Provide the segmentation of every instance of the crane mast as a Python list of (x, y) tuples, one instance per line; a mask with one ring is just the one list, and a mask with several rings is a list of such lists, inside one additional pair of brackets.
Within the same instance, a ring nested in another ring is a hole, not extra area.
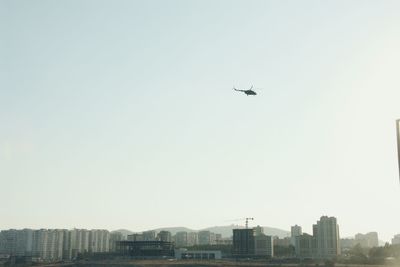
[(245, 218), (246, 222), (245, 223), (245, 228), (248, 229), (248, 221), (250, 220), (254, 220), (254, 218)]

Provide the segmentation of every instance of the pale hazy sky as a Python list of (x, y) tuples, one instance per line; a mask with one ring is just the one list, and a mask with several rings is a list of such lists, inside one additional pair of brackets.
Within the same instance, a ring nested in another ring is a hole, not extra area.
[[(17, 228), (125, 228), (137, 231), (164, 226), (185, 226), (197, 229), (209, 226), (227, 224), (227, 220), (249, 216), (256, 217), (253, 223), (287, 229), (298, 223), (306, 233), (321, 215), (337, 216), (342, 237), (377, 230), (381, 239), (388, 240), (400, 231), (400, 190), (397, 165), (395, 119), (400, 118), (400, 1), (163, 1), (2, 1), (0, 8), (0, 229)], [(251, 84), (262, 89), (255, 98), (232, 91), (232, 85), (247, 89)]]

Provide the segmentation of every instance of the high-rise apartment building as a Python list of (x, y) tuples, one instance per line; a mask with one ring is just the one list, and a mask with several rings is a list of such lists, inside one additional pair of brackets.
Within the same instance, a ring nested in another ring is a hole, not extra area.
[(123, 234), (119, 232), (111, 232), (110, 234), (109, 247), (109, 251), (111, 252), (115, 252), (117, 251), (116, 244), (117, 241), (122, 241), (124, 238)]
[(298, 226), (297, 224), (293, 226), (291, 226), (291, 245), (295, 246), (296, 241), (296, 237), (302, 235), (302, 230), (301, 226)]
[(311, 235), (305, 233), (295, 237), (295, 249), (296, 257), (303, 259), (310, 259), (314, 257), (315, 253), (315, 249), (316, 245), (315, 239), (316, 238)]
[(251, 257), (255, 255), (255, 242), (254, 229), (233, 229), (233, 256), (238, 257)]
[(273, 237), (271, 236), (266, 235), (262, 233), (256, 233), (254, 239), (255, 244), (254, 245), (254, 251), (256, 256), (261, 256), (270, 258), (273, 257), (274, 253), (273, 246)]
[(208, 231), (199, 231), (198, 234), (198, 241), (199, 245), (205, 245), (216, 244), (216, 238), (215, 233)]
[(96, 229), (94, 230), (90, 230), (89, 235), (89, 252), (93, 253), (102, 252), (108, 252), (109, 250), (110, 234), (108, 230), (104, 230)]
[(188, 233), (184, 231), (180, 231), (175, 234), (175, 246), (178, 248), (182, 247), (186, 247), (188, 244)]
[(160, 231), (157, 235), (157, 240), (160, 241), (168, 242), (172, 242), (172, 239), (171, 232), (167, 231)]
[(25, 229), (19, 230), (11, 229), (9, 230), (5, 230), (0, 232), (0, 254), (6, 254), (14, 256), (30, 256), (32, 253), (32, 246), (33, 230), (29, 229)]
[(198, 233), (196, 232), (189, 232), (187, 235), (187, 246), (193, 246), (198, 245)]
[(316, 249), (316, 257), (322, 259), (332, 259), (336, 257), (340, 254), (339, 227), (337, 223), (337, 218), (333, 217), (322, 216), (318, 222), (317, 220), (317, 224), (313, 225), (313, 235), (315, 239)]
[(89, 239), (90, 233), (88, 230), (84, 229), (73, 229), (69, 231), (69, 247), (66, 249), (70, 251), (70, 258), (75, 258), (81, 253), (85, 253), (89, 252)]
[(63, 256), (64, 230), (56, 229), (42, 229), (33, 231), (32, 246), (32, 256), (40, 260), (47, 261), (55, 261), (62, 260)]

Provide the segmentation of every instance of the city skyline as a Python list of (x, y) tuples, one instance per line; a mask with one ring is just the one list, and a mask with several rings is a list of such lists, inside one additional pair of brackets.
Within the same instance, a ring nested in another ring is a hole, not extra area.
[[(398, 75), (400, 56), (400, 1), (323, 1), (180, 1), (109, 1), (101, 0), (65, 1), (0, 1), (0, 30), (3, 36), (0, 46), (0, 166), (0, 229), (19, 228), (66, 228), (131, 229), (137, 231), (180, 225), (200, 229), (244, 217), (255, 217), (254, 223), (286, 229), (297, 223), (305, 233), (312, 233), (312, 225), (318, 215), (327, 214), (338, 218), (341, 234), (345, 236), (376, 231), (382, 240), (388, 241), (399, 232), (400, 218), (394, 208), (400, 203), (398, 156), (394, 123), (400, 116), (400, 82)], [(231, 89), (251, 87), (257, 88), (257, 95), (248, 97)]]
[[(0, 256), (5, 257), (25, 257), (37, 262), (45, 261), (50, 262), (56, 262), (62, 260), (75, 260), (87, 255), (113, 258), (116, 254), (128, 256), (136, 256), (145, 255), (155, 257), (160, 253), (170, 257), (180, 255), (177, 251), (186, 251), (190, 248), (198, 253), (205, 249), (211, 252), (221, 249), (225, 257), (236, 257), (247, 258), (260, 257), (266, 259), (285, 256), (289, 258), (321, 260), (328, 259), (336, 260), (348, 258), (352, 250), (357, 251), (361, 248), (370, 252), (389, 247), (390, 243), (380, 244), (378, 232), (358, 233), (352, 238), (340, 238), (340, 229), (337, 218), (332, 216), (321, 216), (312, 227), (312, 234), (304, 233), (299, 225), (292, 226), (290, 236), (276, 236), (268, 228), (259, 226), (253, 227), (235, 227), (231, 227), (228, 236), (224, 236), (223, 230), (219, 227), (212, 230), (202, 230), (194, 232), (188, 232), (183, 229), (167, 229), (150, 230), (136, 233), (119, 230), (111, 232), (104, 229), (27, 229), (18, 230), (12, 229), (0, 231)], [(396, 234), (391, 240), (391, 245), (396, 247), (399, 243), (400, 234)], [(159, 248), (150, 253), (144, 249), (150, 247)]]
[[(152, 229), (148, 228), (144, 230), (138, 231), (133, 230), (135, 229), (125, 229), (121, 228), (115, 229), (102, 229), (87, 227), (89, 228), (75, 228), (77, 227), (69, 228), (64, 227), (58, 228), (26, 228), (28, 227), (18, 228), (0, 229), (0, 231), (17, 230), (47, 230), (45, 229), (54, 230), (85, 230), (89, 231), (96, 230), (106, 230), (111, 233), (120, 232), (120, 233), (124, 232), (129, 235), (129, 234), (136, 234), (152, 232), (156, 233), (165, 232), (169, 232), (173, 234), (178, 234), (187, 233), (185, 234), (204, 232), (211, 232), (222, 233), (223, 238), (230, 237), (223, 234), (227, 230), (224, 228), (239, 229), (246, 229), (246, 226), (241, 224), (232, 224), (228, 225), (223, 225), (203, 228), (201, 229), (193, 229), (183, 226), (177, 226), (161, 227), (156, 229)], [(291, 238), (302, 235), (303, 233), (302, 231), (303, 227), (296, 224), (291, 226), (290, 229), (284, 229), (277, 227), (273, 227), (262, 225), (256, 224), (258, 225), (250, 225), (248, 229), (256, 229), (261, 227), (269, 230), (266, 231), (272, 231), (269, 235), (280, 238), (290, 238), (290, 242), (293, 246), (295, 241)], [(379, 235), (379, 233), (375, 231), (371, 231), (363, 235), (361, 232), (357, 232), (352, 235), (346, 236), (341, 236), (340, 239), (362, 239), (364, 235), (367, 236), (372, 233)], [(400, 235), (400, 234), (396, 233), (395, 232), (389, 240), (383, 240), (380, 238), (376, 240), (381, 244), (386, 242), (390, 243), (393, 237)], [(312, 234), (313, 230), (307, 233), (305, 231), (304, 234)], [(274, 234), (272, 234), (276, 231), (279, 231)], [(189, 240), (187, 236), (185, 239)], [(321, 217), (326, 217), (325, 215)]]

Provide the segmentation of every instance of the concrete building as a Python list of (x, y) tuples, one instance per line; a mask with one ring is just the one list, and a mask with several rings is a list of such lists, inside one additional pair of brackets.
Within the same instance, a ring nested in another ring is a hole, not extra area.
[(25, 229), (19, 230), (11, 229), (9, 230), (4, 230), (0, 232), (0, 254), (4, 254), (12, 256), (29, 256), (32, 254), (32, 250), (33, 230), (29, 229)]
[(255, 244), (254, 247), (254, 251), (256, 256), (261, 256), (269, 258), (271, 258), (274, 256), (273, 243), (273, 237), (271, 236), (266, 235), (262, 233), (259, 233), (255, 235), (254, 240)]
[(232, 237), (228, 237), (226, 238), (222, 238), (219, 240), (217, 240), (217, 245), (232, 245), (233, 243)]
[(186, 249), (175, 249), (175, 258), (178, 259), (187, 259), (204, 260), (208, 260), (221, 259), (222, 255), (221, 251), (190, 251)]
[(127, 236), (127, 241), (144, 241), (143, 235), (141, 234), (139, 234), (135, 233), (137, 234), (132, 234)]
[(49, 262), (62, 260), (63, 256), (63, 246), (64, 230), (54, 229), (42, 229), (33, 231), (32, 248), (32, 257), (36, 258), (39, 261), (49, 261)]
[(177, 248), (186, 247), (188, 244), (188, 233), (184, 231), (180, 231), (182, 232), (177, 232), (175, 235), (175, 245)]
[(159, 241), (172, 242), (172, 237), (171, 232), (167, 231), (160, 231), (157, 235), (157, 240)]
[(187, 246), (193, 246), (198, 245), (198, 233), (196, 232), (189, 232), (187, 235)]
[(315, 238), (311, 235), (305, 233), (295, 237), (295, 249), (296, 257), (303, 259), (310, 259), (314, 257), (315, 253), (315, 246), (316, 248), (315, 242)]
[(374, 247), (378, 247), (379, 245), (378, 233), (376, 232), (370, 232), (366, 234), (363, 234), (359, 233), (355, 235), (355, 243), (360, 245), (361, 247), (370, 248)]
[(117, 253), (123, 256), (138, 257), (142, 258), (143, 257), (174, 257), (174, 245), (172, 242), (156, 241), (117, 241), (116, 244), (117, 249)]
[(254, 233), (256, 236), (262, 234), (264, 234), (264, 228), (258, 225), (257, 226), (252, 229), (254, 229)]
[(291, 245), (295, 246), (296, 241), (296, 237), (302, 235), (302, 227), (297, 225), (297, 224), (293, 226), (291, 226)]
[(340, 248), (339, 227), (337, 223), (337, 218), (333, 217), (322, 216), (318, 222), (317, 220), (317, 224), (313, 225), (313, 235), (315, 239), (316, 243), (316, 258), (323, 259), (333, 259), (340, 255)]
[(199, 231), (198, 234), (198, 244), (201, 245), (211, 245), (216, 244), (216, 238), (215, 233), (213, 233), (209, 231)]
[(233, 256), (236, 257), (253, 257), (255, 254), (255, 242), (254, 229), (233, 229)]
[(68, 238), (68, 242), (67, 240), (68, 245), (64, 250), (70, 259), (74, 259), (77, 258), (78, 254), (87, 253), (89, 252), (89, 239), (90, 233), (88, 230), (84, 229), (73, 229), (69, 231)]
[(116, 242), (118, 241), (122, 241), (124, 238), (123, 234), (119, 232), (111, 232), (110, 234), (109, 247), (109, 251), (112, 252), (116, 252)]
[(291, 238), (290, 237), (280, 238), (276, 236), (274, 238), (274, 245), (279, 246), (286, 247), (290, 246), (291, 242)]
[(143, 237), (143, 241), (156, 241), (156, 231), (150, 230), (152, 231), (145, 231), (142, 233)]
[(392, 239), (392, 245), (399, 245), (400, 243), (400, 234), (395, 235)]
[(110, 234), (108, 230), (92, 229), (94, 230), (90, 230), (89, 235), (89, 252), (92, 253), (105, 252), (109, 252), (109, 250)]

